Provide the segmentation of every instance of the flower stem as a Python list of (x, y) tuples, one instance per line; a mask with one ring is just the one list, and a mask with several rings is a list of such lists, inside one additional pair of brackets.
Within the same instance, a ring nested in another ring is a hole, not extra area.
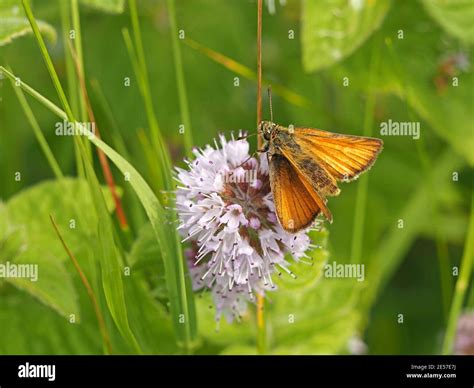
[(260, 294), (257, 294), (257, 313), (256, 311), (257, 317), (257, 350), (259, 354), (265, 354), (266, 350), (266, 331), (264, 303), (264, 296)]
[[(262, 119), (262, 0), (258, 0), (257, 7), (257, 128)], [(266, 349), (266, 338), (265, 309), (264, 310), (265, 305), (264, 296), (261, 294), (257, 294), (257, 350), (259, 354), (264, 354)], [(261, 149), (263, 145), (263, 139), (261, 134), (257, 134), (258, 149)]]
[(446, 355), (452, 353), (454, 340), (459, 316), (461, 312), (463, 302), (469, 283), (471, 275), (473, 271), (474, 243), (474, 191), (471, 198), (471, 208), (470, 219), (466, 239), (464, 251), (461, 263), (461, 267), (459, 277), (456, 283), (454, 297), (452, 302), (445, 336), (443, 346), (443, 354)]
[[(262, 120), (262, 0), (258, 0), (257, 9), (257, 129), (259, 124)], [(259, 133), (258, 135), (258, 148), (260, 149), (263, 144), (263, 140)]]

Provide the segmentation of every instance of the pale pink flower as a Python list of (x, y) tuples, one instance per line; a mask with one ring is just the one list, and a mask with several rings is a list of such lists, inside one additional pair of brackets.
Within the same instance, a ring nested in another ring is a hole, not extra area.
[(188, 259), (194, 290), (209, 288), (212, 292), (218, 320), (223, 313), (229, 321), (245, 313), (249, 301), (254, 301), (256, 295), (276, 288), (272, 280), (272, 274), (284, 271), (292, 274), (288, 267), (285, 255), (291, 256), (296, 261), (306, 257), (305, 253), (310, 246), (310, 240), (305, 230), (292, 235), (283, 230), (276, 217), (270, 187), (267, 161), (265, 155), (258, 159), (249, 155), (249, 143), (244, 139), (226, 141), (225, 136), (220, 136), (220, 147), (215, 141), (215, 148), (208, 146), (193, 151), (195, 159), (187, 162), (189, 169), (176, 168), (178, 183), (176, 199), (180, 223), (178, 229), (184, 237), (183, 241), (193, 242), (194, 260)]

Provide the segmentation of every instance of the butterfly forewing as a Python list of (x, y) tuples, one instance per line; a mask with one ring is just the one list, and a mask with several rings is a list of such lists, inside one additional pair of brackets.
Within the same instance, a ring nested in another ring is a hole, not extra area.
[(269, 164), (271, 187), (277, 216), (283, 228), (288, 231), (295, 232), (309, 226), (319, 214), (321, 210), (317, 203), (302, 181), (299, 175), (290, 162), (283, 155), (274, 155), (269, 158)]
[(337, 134), (309, 128), (294, 128), (294, 139), (301, 148), (302, 153), (310, 156), (328, 172), (332, 176), (337, 180), (348, 181), (355, 179), (363, 172), (371, 167), (382, 149), (383, 143), (380, 139), (356, 136)]

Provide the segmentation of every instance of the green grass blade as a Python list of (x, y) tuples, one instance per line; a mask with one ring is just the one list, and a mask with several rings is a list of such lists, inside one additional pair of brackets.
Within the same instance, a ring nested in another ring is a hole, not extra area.
[[(362, 259), (362, 255), (364, 231), (367, 201), (369, 176), (368, 174), (361, 177), (358, 184), (354, 216), (354, 224), (351, 249), (351, 262), (356, 263), (360, 263)], [(365, 110), (363, 129), (363, 136), (371, 136), (372, 128), (374, 120), (375, 102), (376, 97), (373, 88), (368, 93)], [(380, 53), (380, 44), (377, 42), (374, 47), (371, 60), (370, 81), (372, 88), (375, 85), (374, 78), (378, 72)]]
[(148, 122), (151, 130), (151, 138), (155, 152), (157, 154), (159, 163), (161, 167), (161, 174), (155, 177), (156, 181), (154, 186), (157, 186), (158, 190), (171, 190), (170, 182), (172, 176), (166, 172), (171, 171), (171, 163), (167, 157), (167, 151), (163, 148), (162, 143), (163, 143), (153, 108), (149, 88), (148, 89), (146, 78), (141, 69), (131, 37), (127, 29), (123, 29), (122, 31), (125, 43), (134, 71), (144, 103)]
[(61, 102), (68, 117), (73, 117), (73, 114), (63, 89), (62, 88), (58, 76), (56, 72), (50, 56), (48, 52), (44, 41), (32, 12), (29, 0), (22, 0), (23, 7), (26, 15), (29, 21), (47, 68)]
[(137, 10), (136, 0), (129, 0), (129, 5), (134, 42), (132, 44), (131, 38), (127, 39), (128, 30), (124, 29), (123, 31), (126, 42), (128, 52), (132, 62), (136, 62), (134, 69), (136, 75), (139, 80), (140, 88), (145, 106), (147, 117), (151, 132), (152, 143), (156, 149), (163, 171), (164, 180), (163, 178), (164, 190), (172, 190), (171, 169), (171, 162), (167, 148), (165, 146), (156, 116), (153, 105), (143, 44)]
[(14, 81), (11, 79), (11, 83), (14, 90), (26, 116), (33, 130), (35, 136), (56, 178), (60, 180), (64, 176), (58, 163), (48, 144), (30, 107), (27, 101), (21, 88), (15, 85)]
[[(231, 71), (249, 80), (256, 82), (257, 80), (257, 74), (255, 71), (231, 58), (213, 50), (187, 37), (183, 42), (190, 47)], [(327, 112), (321, 111), (319, 107), (314, 104), (307, 98), (295, 92), (280, 84), (264, 79), (261, 81), (265, 87), (271, 84), (273, 93), (280, 96), (288, 102), (296, 106), (314, 110), (318, 110), (322, 113), (327, 114)]]
[[(85, 80), (84, 67), (83, 53), (82, 42), (82, 36), (80, 18), (79, 7), (78, 0), (71, 0), (71, 6), (72, 22), (75, 33), (74, 45), (74, 49), (76, 53), (77, 61), (77, 69), (79, 77), (75, 77), (77, 82), (77, 78)], [(86, 108), (86, 103), (84, 98), (83, 93), (80, 92), (79, 86), (76, 91), (78, 93), (79, 105), (79, 113), (80, 111), (79, 117), (83, 123), (88, 120), (88, 116)], [(75, 71), (73, 74), (75, 75)]]
[(456, 328), (458, 323), (458, 319), (461, 312), (463, 302), (473, 270), (474, 256), (474, 190), (471, 195), (471, 209), (470, 218), (462, 260), (461, 261), (459, 278), (456, 283), (454, 297), (451, 306), (448, 323), (443, 345), (443, 354), (450, 354), (453, 349), (453, 344), (456, 332)]
[[(73, 113), (77, 114), (79, 110), (78, 89), (78, 84), (73, 61), (69, 51), (64, 49), (64, 57), (66, 70), (66, 74), (68, 90), (68, 101), (70, 102)], [(70, 10), (71, 4), (69, 1), (58, 0), (60, 7), (61, 18), (62, 34), (62, 39), (65, 43), (70, 37), (70, 33), (72, 29), (70, 16), (72, 11)]]
[[(74, 114), (78, 114), (79, 110), (79, 101), (78, 84), (73, 61), (69, 51), (64, 49), (64, 54), (68, 91), (68, 101), (70, 102), (71, 108)], [(70, 37), (70, 33), (72, 29), (71, 22), (71, 5), (69, 1), (58, 0), (60, 6), (62, 38), (65, 43)], [(80, 177), (85, 179), (85, 173), (80, 156), (80, 151), (76, 143), (74, 143), (75, 160), (77, 172)]]
[(168, 13), (170, 22), (174, 60), (179, 101), (182, 123), (184, 126), (184, 139), (186, 154), (190, 157), (193, 145), (193, 140), (191, 124), (189, 110), (187, 94), (185, 82), (181, 51), (178, 35), (178, 31), (176, 19), (175, 2), (174, 0), (168, 0), (167, 4), (168, 6)]
[(109, 135), (111, 139), (112, 143), (114, 147), (122, 156), (128, 160), (132, 159), (131, 158), (120, 128), (116, 120), (113, 110), (108, 101), (98, 80), (93, 78), (90, 82), (93, 90), (94, 95), (96, 98), (96, 100), (105, 116), (108, 125), (104, 126), (101, 132), (106, 136)]
[(98, 233), (99, 243), (101, 248), (99, 261), (102, 269), (102, 284), (107, 304), (110, 312), (121, 334), (131, 345), (138, 354), (143, 353), (135, 337), (130, 328), (125, 300), (124, 287), (122, 276), (123, 270), (123, 264), (118, 250), (114, 241), (114, 234), (113, 225), (108, 212), (100, 185), (91, 161), (87, 156), (87, 151), (82, 143), (82, 139), (77, 139), (85, 165), (86, 175), (98, 220)]

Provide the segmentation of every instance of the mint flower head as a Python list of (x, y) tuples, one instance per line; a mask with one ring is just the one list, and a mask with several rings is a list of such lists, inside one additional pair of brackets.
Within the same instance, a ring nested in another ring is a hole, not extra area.
[(474, 312), (466, 312), (460, 316), (457, 327), (456, 337), (454, 345), (454, 354), (461, 355), (474, 355)]
[(223, 315), (229, 320), (238, 319), (246, 312), (248, 303), (255, 301), (255, 295), (276, 289), (271, 276), (285, 272), (294, 276), (288, 268), (289, 263), (286, 259), (290, 256), (297, 261), (310, 258), (304, 254), (310, 246), (310, 240), (305, 231), (291, 234), (283, 230), (276, 217), (270, 186), (266, 154), (258, 158), (249, 156), (249, 143), (244, 139), (232, 139), (228, 142), (222, 134), (219, 138), (220, 146), (215, 140), (215, 148), (208, 145), (202, 149), (194, 149), (195, 160), (187, 161), (188, 169), (176, 168), (178, 183), (176, 197), (177, 207), (180, 223), (178, 228), (183, 237), (183, 242), (190, 242), (192, 246), (187, 253), (194, 290), (207, 288), (211, 290), (216, 308), (216, 320)]

